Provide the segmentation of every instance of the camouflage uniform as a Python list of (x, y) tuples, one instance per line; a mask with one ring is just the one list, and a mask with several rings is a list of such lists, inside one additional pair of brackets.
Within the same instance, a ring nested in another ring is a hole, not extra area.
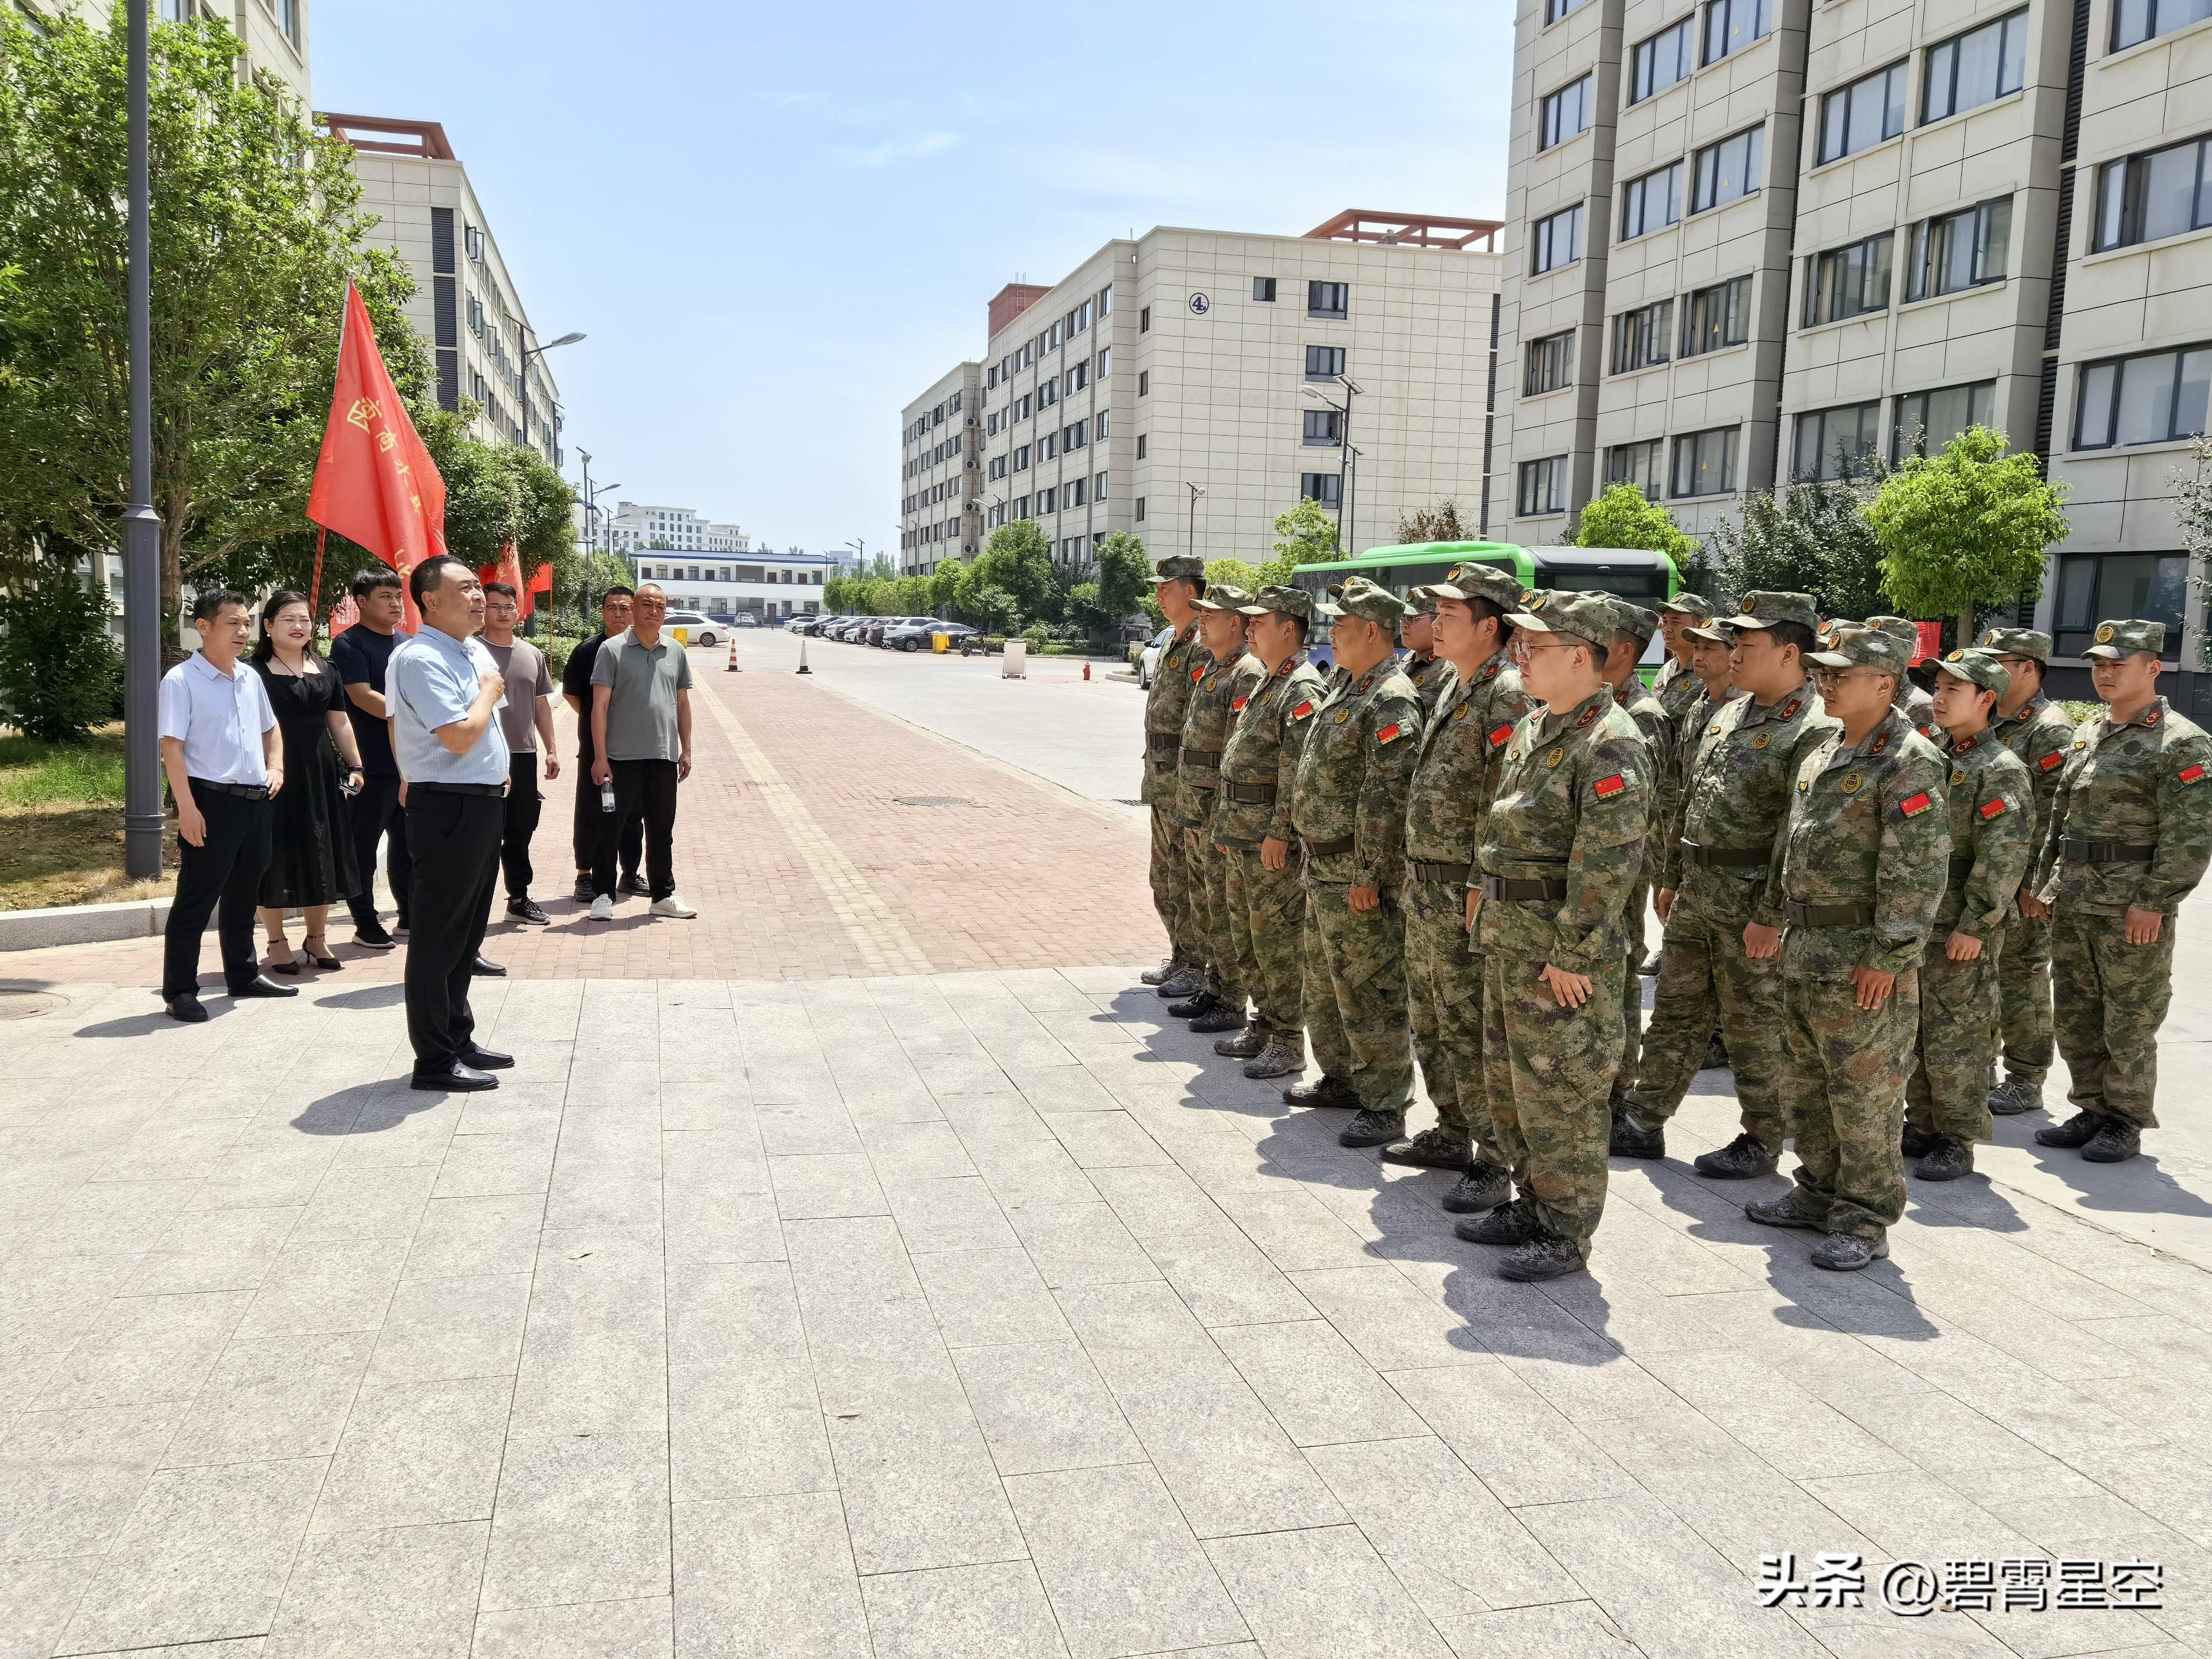
[[(1306, 903), (1291, 817), (1292, 786), (1300, 752), (1322, 699), (1322, 678), (1301, 652), (1284, 662), (1236, 712), (1224, 748), (1212, 832), (1226, 865), (1227, 922), (1242, 980), (1255, 1002), (1256, 1023), (1297, 1048), (1304, 1029), (1302, 947)], [(1261, 860), (1260, 843), (1269, 837), (1291, 844), (1293, 852), (1282, 870), (1268, 872)], [(1279, 605), (1275, 590), (1263, 589), (1247, 617)], [(1289, 614), (1310, 615), (1310, 605)]]
[[(1941, 742), (1942, 730), (1935, 724), (1932, 696), (1900, 672), (1892, 705), (1903, 712), (1914, 728), (1932, 742)], [(1887, 614), (1867, 617), (1866, 623), (1899, 642), (1906, 651), (1908, 661), (1920, 650), (1919, 629), (1909, 619)]]
[[(1636, 724), (1649, 749), (1651, 791), (1644, 851), (1623, 924), (1627, 937), (1621, 983), (1623, 1037), (1620, 1061), (1613, 1085), (1612, 1106), (1617, 1109), (1638, 1076), (1644, 1024), (1639, 966), (1644, 951), (1645, 921), (1653, 882), (1665, 849), (1665, 835), (1676, 818), (1680, 788), (1677, 726), (1659, 699), (1634, 676), (1615, 693), (1619, 705)], [(1617, 598), (1612, 602), (1623, 630), (1638, 635), (1646, 645), (1656, 623), (1656, 615)]]
[[(1685, 735), (1696, 728), (1685, 719), (1690, 705), (1703, 694), (1702, 683), (1695, 677), (1686, 657), (1674, 654), (1671, 652), (1662, 665), (1650, 689), (1675, 724), (1677, 732)], [(1711, 602), (1700, 594), (1684, 592), (1657, 603), (1656, 611), (1682, 616), (1698, 627), (1709, 626), (1715, 613)]]
[[(2016, 907), (1999, 934), (1998, 977), (2005, 1070), (2032, 1097), (2038, 1098), (2055, 1054), (2051, 971), (2051, 919), (2024, 916)], [(2073, 726), (2063, 708), (2039, 691), (2011, 717), (1993, 716), (1990, 732), (2026, 764), (2033, 785), (2034, 823), (2030, 846), (2039, 850), (2058, 786), (2061, 769), (2072, 749)], [(2047, 661), (2054, 646), (2050, 635), (2022, 629), (1991, 629), (1984, 633), (1982, 648)]]
[[(1140, 796), (1151, 808), (1150, 879), (1157, 911), (1170, 939), (1171, 957), (1186, 966), (1195, 967), (1202, 957), (1200, 929), (1188, 887), (1187, 842), (1180, 830), (1176, 774), (1183, 720), (1194, 684), (1189, 672), (1197, 659), (1207, 655), (1197, 641), (1195, 619), (1178, 632), (1161, 654), (1146, 700), (1145, 770)], [(1171, 566), (1196, 562), (1172, 560), (1163, 562), (1164, 574)], [(1190, 574), (1179, 570), (1166, 580)]]
[[(1479, 860), (1484, 896), (1475, 922), (1485, 963), (1485, 1056), (1498, 1143), (1514, 1174), (1516, 1196), (1545, 1237), (1570, 1243), (1586, 1259), (1603, 1208), (1607, 1174), (1607, 1097), (1620, 1060), (1620, 964), (1626, 950), (1626, 909), (1641, 861), (1653, 789), (1650, 751), (1635, 723), (1604, 687), (1568, 710), (1534, 709), (1516, 725), (1506, 750)], [(1516, 629), (1610, 639), (1609, 609), (1579, 595), (1536, 593), (1513, 618)], [(1538, 975), (1546, 965), (1589, 977), (1591, 994), (1580, 1008), (1562, 1007)]]
[[(1176, 821), (1184, 832), (1184, 852), (1205, 990), (1241, 1016), (1247, 1002), (1229, 917), (1226, 857), (1217, 851), (1211, 828), (1222, 753), (1233, 712), (1266, 678), (1266, 671), (1239, 641), (1231, 655), (1223, 659), (1203, 649), (1185, 671), (1193, 685), (1182, 729), (1178, 759)], [(1199, 605), (1208, 611), (1234, 611), (1249, 602), (1252, 595), (1242, 588), (1218, 585)]]
[[(1900, 1140), (1903, 1097), (1919, 1005), (1917, 971), (1945, 884), (1950, 834), (1942, 799), (1947, 769), (1940, 755), (1895, 706), (1855, 746), (1846, 745), (1841, 725), (1831, 724), (1799, 763), (1786, 830), (1781, 887), (1788, 925), (1782, 953), (1787, 1054), (1783, 1085), (1799, 1161), (1794, 1192), (1784, 1202), (1802, 1224), (1882, 1245), (1887, 1229), (1901, 1217), (1906, 1196)], [(1872, 629), (1838, 629), (1832, 650), (1813, 659), (1827, 666), (1873, 665), (1903, 673), (1903, 648)], [(1852, 974), (1862, 966), (1894, 975), (1893, 990), (1875, 1012), (1859, 1010)]]
[[(2033, 822), (2032, 785), (2026, 767), (1992, 732), (1986, 732), (1945, 742), (1949, 854), (1946, 886), (1920, 969), (1921, 1003), (1915, 1067), (1907, 1085), (1905, 1123), (1918, 1132), (1966, 1144), (1990, 1138), (1994, 1126), (1988, 1103), (2002, 1018), (1998, 988), (2002, 932), (2032, 860)], [(2002, 693), (2008, 676), (1987, 653), (1960, 651), (1947, 659), (1944, 669)], [(1953, 961), (1947, 943), (1954, 931), (1982, 939), (1983, 953), (1971, 961)]]
[[(1291, 811), (1305, 854), (1304, 876), (1310, 923), (1304, 984), (1305, 1025), (1324, 1074), (1349, 1082), (1362, 1108), (1380, 1116), (1402, 1115), (1410, 1104), (1413, 1079), (1400, 893), (1404, 883), (1405, 798), (1424, 723), (1419, 695), (1395, 659), (1387, 659), (1355, 680), (1340, 676), (1317, 711), (1298, 759)], [(1346, 582), (1343, 605), (1332, 611), (1396, 621), (1403, 602), (1361, 578)], [(1382, 896), (1379, 908), (1361, 914), (1350, 909), (1352, 887), (1372, 887)]]
[[(2078, 1111), (2136, 1130), (2158, 1127), (2154, 1107), (2158, 1065), (2157, 1035), (2169, 1005), (2178, 909), (2212, 862), (2212, 738), (2159, 697), (2124, 725), (2100, 716), (2078, 726), (2058, 786), (2037, 866), (2034, 890), (2052, 909), (2053, 978), (2066, 988), (2055, 1010), (2057, 1044), (2073, 1077), (2069, 1097)], [(2163, 649), (2164, 628), (2154, 622), (2100, 623), (2091, 653)], [(2164, 916), (2157, 941), (2131, 945), (2124, 938), (2124, 915), (2131, 906)]]

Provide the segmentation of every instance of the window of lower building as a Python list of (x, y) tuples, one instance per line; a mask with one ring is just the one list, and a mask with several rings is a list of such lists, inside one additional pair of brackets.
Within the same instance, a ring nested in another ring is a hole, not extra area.
[(1534, 396), (1559, 389), (1571, 384), (1574, 375), (1575, 331), (1570, 330), (1529, 341), (1525, 350), (1524, 396)]
[(1804, 322), (1808, 326), (1885, 310), (1889, 306), (1894, 233), (1885, 232), (1850, 246), (1815, 254), (1807, 266)]
[(2208, 381), (2212, 381), (2212, 347), (2200, 346), (2086, 365), (2081, 368), (2074, 447), (2086, 449), (2174, 441), (2198, 434), (2206, 429)]
[(1303, 412), (1303, 443), (1307, 447), (1337, 446), (1342, 442), (1342, 413), (1334, 410), (1309, 410)]
[(2179, 551), (2097, 555), (2069, 555), (2060, 557), (2053, 628), (2057, 655), (2079, 657), (2094, 641), (2094, 630), (2100, 621), (2114, 618), (2139, 618), (2166, 623), (2166, 641), (2162, 655), (2168, 660), (2178, 660), (2188, 589), (2188, 556)]
[(2112, 50), (2116, 52), (2212, 17), (2212, 0), (2118, 0), (2112, 11)]
[(1911, 255), (1908, 268), (1906, 301), (1917, 301), (2003, 281), (2007, 276), (2012, 200), (2008, 196), (1923, 222), (1912, 227)]
[(1582, 258), (1583, 204), (1579, 203), (1537, 221), (1532, 229), (1532, 274), (1542, 274)]
[(1253, 281), (1253, 300), (1256, 302), (1273, 303), (1276, 299), (1277, 279), (1273, 277), (1255, 277)]
[(1860, 464), (1878, 453), (1880, 404), (1878, 401), (1808, 412), (1796, 416), (1792, 475), (1794, 480), (1834, 480), (1858, 469)]
[(1759, 190), (1763, 185), (1764, 125), (1737, 134), (1695, 153), (1692, 211), (1701, 212), (1731, 202)]
[(2104, 164), (2099, 170), (2098, 216), (2093, 247), (2100, 251), (2169, 237), (2212, 225), (2212, 179), (2206, 177), (2206, 164), (2212, 141), (2195, 140)]
[(1620, 315), (1614, 319), (1613, 372), (1620, 374), (1670, 362), (1674, 301), (1668, 298)]
[(1565, 512), (1569, 458), (1563, 455), (1521, 463), (1519, 471), (1516, 512), (1522, 516), (1537, 516)]
[(1671, 495), (1681, 498), (1726, 494), (1734, 490), (1738, 433), (1736, 427), (1727, 427), (1687, 434), (1674, 441)]
[(1335, 380), (1344, 374), (1346, 361), (1346, 348), (1323, 345), (1307, 345), (1305, 349), (1304, 378), (1309, 380), (1324, 381)]
[(1992, 424), (1995, 381), (1990, 380), (1905, 394), (1898, 399), (1892, 454), (1893, 462), (1899, 462), (1910, 454), (1940, 452), (1952, 439), (1972, 426)]
[(1685, 301), (1680, 356), (1689, 357), (1747, 343), (1747, 338), (1750, 277), (1746, 276), (1691, 293)]
[(1137, 522), (1144, 522), (1146, 517), (1146, 498), (1135, 498), (1133, 504), (1133, 520)]
[(1610, 447), (1607, 453), (1607, 483), (1631, 483), (1639, 489), (1647, 499), (1656, 500), (1662, 495), (1663, 440), (1649, 440)]
[(1340, 503), (1340, 489), (1342, 476), (1335, 472), (1307, 472), (1301, 475), (1301, 495), (1326, 508), (1335, 509)]

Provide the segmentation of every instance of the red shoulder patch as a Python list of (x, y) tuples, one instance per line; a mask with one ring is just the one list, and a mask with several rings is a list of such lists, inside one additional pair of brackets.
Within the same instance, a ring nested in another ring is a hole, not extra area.
[(2056, 769), (2063, 763), (2065, 751), (2055, 751), (2044, 757), (2039, 763), (2040, 769), (2046, 771)]
[(1793, 698), (1781, 711), (1778, 718), (1784, 721), (1793, 718), (1802, 706), (1802, 699)]
[(1870, 752), (1875, 755), (1882, 753), (1888, 746), (1889, 735), (1887, 732), (1876, 736)]
[(1592, 786), (1594, 795), (1600, 800), (1610, 799), (1623, 793), (1627, 787), (1622, 775), (1617, 773), (1596, 781)]
[(1296, 720), (1302, 720), (1310, 715), (1314, 711), (1314, 705), (1310, 700), (1303, 702), (1291, 710), (1291, 719)]
[(1601, 711), (1602, 705), (1594, 704), (1587, 709), (1577, 723), (1578, 727), (1585, 727), (1597, 717)]
[(2143, 723), (2146, 727), (2154, 727), (2160, 723), (2163, 711), (2154, 706), (2144, 715)]
[(1402, 735), (1402, 727), (1397, 723), (1394, 722), (1379, 729), (1376, 734), (1378, 744), (1386, 744)]
[(2197, 784), (2203, 780), (2207, 775), (2207, 769), (2203, 763), (2195, 763), (2184, 769), (2178, 775), (2179, 782), (2185, 786)]
[(1201, 665), (1190, 669), (1189, 677), (1193, 682), (1196, 683), (1201, 679), (1206, 671), (1205, 665)]
[(1996, 797), (1983, 805), (1979, 811), (1980, 817), (1985, 820), (1990, 820), (2002, 815), (2008, 808), (2008, 803), (2002, 797)]
[(1920, 792), (1899, 802), (1899, 811), (1903, 817), (1910, 818), (1929, 810), (1933, 804), (1929, 796), (1926, 792)]
[(1502, 746), (1510, 738), (1513, 726), (1509, 723), (1500, 725), (1487, 733), (1487, 741), (1490, 747), (1493, 749)]
[(1241, 711), (1246, 705), (1249, 699), (1249, 695), (1243, 696), (1234, 698), (1231, 704), (1232, 711)]

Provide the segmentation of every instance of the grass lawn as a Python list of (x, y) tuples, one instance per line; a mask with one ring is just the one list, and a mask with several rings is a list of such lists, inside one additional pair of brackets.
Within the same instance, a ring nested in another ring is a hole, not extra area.
[[(55, 745), (11, 734), (0, 735), (0, 910), (151, 897), (173, 892), (173, 873), (158, 881), (131, 882), (123, 876), (124, 763), (123, 729), (119, 723), (104, 728), (82, 744)], [(176, 857), (173, 821), (165, 831), (165, 863), (173, 872)]]

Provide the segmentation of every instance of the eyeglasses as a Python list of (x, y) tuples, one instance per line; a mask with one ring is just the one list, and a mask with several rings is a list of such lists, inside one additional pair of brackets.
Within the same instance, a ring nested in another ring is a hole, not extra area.
[(1516, 640), (1515, 651), (1518, 659), (1524, 661), (1537, 653), (1543, 651), (1583, 649), (1594, 649), (1583, 641), (1560, 642), (1557, 641), (1540, 644), (1532, 643), (1523, 640)]
[(1815, 666), (1812, 672), (1816, 684), (1834, 684), (1850, 679), (1869, 679), (1879, 678), (1892, 678), (1887, 671), (1867, 668), (1856, 668), (1843, 670)]

